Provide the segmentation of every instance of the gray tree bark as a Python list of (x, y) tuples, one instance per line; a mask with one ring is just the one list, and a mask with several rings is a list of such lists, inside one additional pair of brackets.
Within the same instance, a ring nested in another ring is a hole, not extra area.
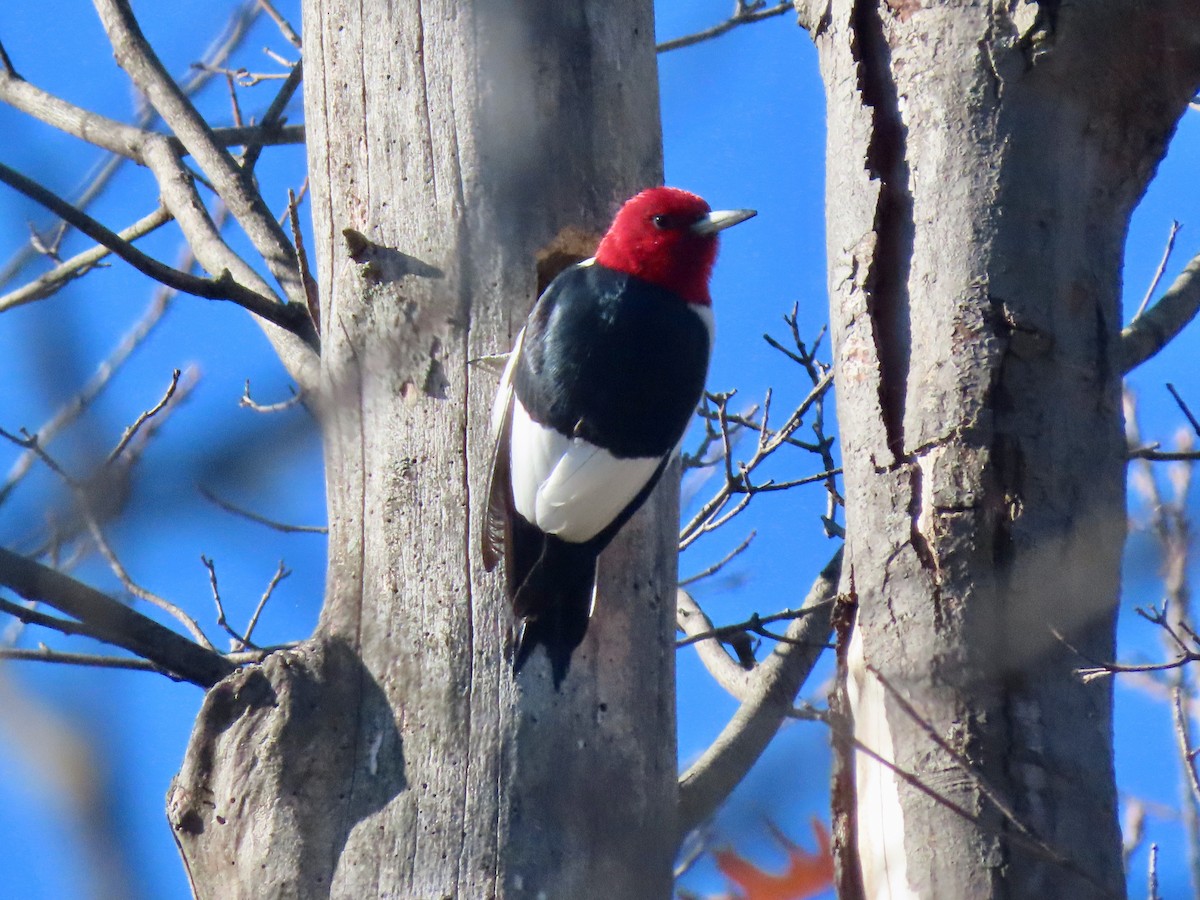
[[(854, 737), (861, 743), (836, 784), (855, 782), (856, 796), (840, 791), (841, 893), (848, 897), (1096, 897), (1124, 895), (1112, 753), (1112, 696), (1107, 680), (1083, 684), (1072, 670), (1090, 660), (1111, 660), (1125, 516), (1119, 332), (1122, 252), (1127, 222), (1200, 78), (1200, 8), (1192, 1), (1097, 0), (1086, 4), (968, 2), (928, 6), (907, 0), (833, 0), (815, 31), (828, 98), (828, 257), (839, 419), (845, 467), (848, 536), (842, 588), (857, 605), (857, 622), (845, 654)], [(921, 782), (924, 792), (864, 750), (864, 746)]]
[(496, 378), (469, 360), (507, 350), (537, 292), (539, 255), (552, 245), (569, 252), (603, 229), (621, 200), (662, 177), (652, 10), (649, 0), (574, 3), (429, 1), (395, 4), (308, 0), (304, 8), (305, 96), (316, 260), (321, 303), (323, 393), (316, 399), (326, 443), (330, 571), (319, 629), (303, 647), (237, 673), (208, 695), (170, 800), (171, 819), (199, 897), (644, 898), (670, 894), (676, 788), (673, 662), (676, 491), (671, 478), (602, 561), (598, 613), (560, 694), (537, 656), (515, 684), (503, 654), (509, 618), (500, 575), (481, 571), (476, 533), (489, 460), (488, 419)]

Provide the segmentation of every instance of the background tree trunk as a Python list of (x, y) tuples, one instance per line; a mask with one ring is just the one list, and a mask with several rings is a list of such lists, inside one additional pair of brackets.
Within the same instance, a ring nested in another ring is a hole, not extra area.
[(540, 655), (515, 685), (503, 655), (509, 617), (500, 575), (480, 571), (476, 530), (489, 460), (487, 425), (496, 378), (469, 359), (507, 350), (537, 292), (537, 253), (555, 239), (574, 250), (603, 229), (622, 199), (662, 177), (651, 2), (428, 2), (369, 6), (345, 0), (309, 0), (304, 11), (306, 117), (323, 342), (324, 392), (317, 401), (325, 437), (330, 534), (327, 592), (318, 633), (305, 647), (235, 675), (209, 695), (171, 798), (172, 816), (196, 892), (200, 897), (656, 897), (670, 894), (676, 790), (673, 653), (677, 489), (667, 484), (602, 560), (599, 611), (559, 694)]
[(925, 8), (915, 3), (835, 0), (817, 38), (829, 104), (828, 251), (839, 417), (846, 474), (848, 539), (842, 589), (858, 603), (857, 627), (848, 651), (855, 738), (936, 792), (941, 800), (910, 786), (866, 753), (856, 754), (857, 798), (837, 797), (844, 814), (857, 802), (857, 838), (842, 857), (843, 895), (853, 897), (858, 877), (867, 897), (1075, 897), (1124, 895), (1112, 753), (1111, 685), (1106, 679), (1083, 685), (1072, 670), (1090, 660), (1111, 660), (1125, 514), (1119, 335), (1122, 250), (1128, 219), (1196, 85), (1200, 68), (1197, 11), (1187, 2), (1147, 5), (1125, 0), (1078, 5), (969, 3)]

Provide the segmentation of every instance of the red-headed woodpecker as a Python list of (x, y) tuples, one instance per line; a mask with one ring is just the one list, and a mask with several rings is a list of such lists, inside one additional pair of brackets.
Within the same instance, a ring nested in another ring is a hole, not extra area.
[(755, 215), (753, 210), (713, 211), (700, 196), (665, 187), (644, 190), (624, 204), (592, 258), (565, 270), (554, 279), (535, 304), (507, 362), (493, 410), (495, 447), (482, 554), (488, 571), (505, 558), (508, 590), (516, 620), (512, 661), (517, 671), (539, 643), (546, 648), (556, 688), (566, 674), (572, 653), (584, 638), (594, 603), (597, 556), (648, 497), (677, 448), (704, 389), (713, 331), (709, 279), (716, 257), (719, 231)]

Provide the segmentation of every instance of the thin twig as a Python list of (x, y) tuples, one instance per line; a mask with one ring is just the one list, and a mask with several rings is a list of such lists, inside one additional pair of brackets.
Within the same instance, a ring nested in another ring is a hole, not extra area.
[(245, 383), (244, 392), (239, 401), (239, 406), (263, 414), (269, 414), (283, 411), (293, 407), (302, 401), (304, 394), (292, 388), (292, 396), (285, 400), (270, 404), (260, 404), (253, 399), (250, 394), (250, 381), (248, 378)]
[(1171, 693), (1173, 726), (1178, 749), (1185, 773), (1185, 778), (1194, 804), (1200, 804), (1200, 775), (1197, 771), (1197, 751), (1192, 742), (1189, 720), (1184, 710), (1183, 695), (1183, 688), (1176, 684)]
[(1173, 251), (1176, 239), (1181, 227), (1179, 221), (1172, 221), (1161, 258), (1140, 304), (1133, 318), (1136, 319), (1142, 315), (1148, 306), (1161, 281)]
[(259, 5), (275, 23), (280, 30), (286, 40), (299, 50), (301, 47), (301, 40), (298, 34), (287, 20), (280, 14), (269, 0), (258, 0)]
[(1122, 330), (1120, 348), (1120, 372), (1127, 374), (1158, 353), (1188, 325), (1200, 310), (1200, 253), (1193, 258), (1156, 303), (1132, 321)]
[(127, 0), (95, 0), (95, 5), (118, 62), (196, 161), (281, 286), (289, 303), (275, 306), (289, 309), (298, 304), (303, 308), (304, 295), (297, 272), (294, 249), (268, 209), (262, 197), (243, 176), (242, 170), (216, 141), (208, 124), (169, 74), (145, 38)]
[(720, 560), (695, 574), (680, 580), (677, 586), (685, 587), (716, 574), (722, 570), (725, 566), (748, 548), (758, 533), (752, 530), (747, 537)]
[[(189, 680), (176, 674), (170, 669), (147, 659), (132, 657), (118, 657), (95, 654), (75, 653), (53, 650), (41, 645), (36, 648), (0, 648), (0, 659), (18, 661), (31, 661), (97, 668), (117, 669), (154, 672), (176, 681)], [(270, 654), (283, 650), (294, 649), (296, 643), (284, 644), (236, 653), (225, 654), (220, 657), (236, 666), (262, 662)]]
[(65, 635), (77, 635), (100, 639), (98, 632), (85, 623), (64, 619), (46, 614), (32, 608), (13, 603), (0, 597), (0, 611), (8, 614), (23, 623), (48, 628), (59, 632)]
[[(750, 474), (791, 437), (803, 422), (804, 417), (813, 405), (819, 403), (832, 384), (833, 375), (831, 371), (821, 376), (810, 392), (793, 411), (784, 425), (777, 431), (761, 432), (755, 451), (750, 460), (740, 464), (738, 473), (733, 470), (729, 419), (727, 409), (728, 400), (733, 394), (717, 395), (718, 402), (715, 414), (719, 425), (725, 465), (725, 482), (717, 491), (681, 529), (679, 545), (683, 550), (702, 535), (718, 528), (743, 510), (753, 495), (762, 490), (771, 490), (770, 481), (763, 485), (752, 484)], [(795, 484), (826, 480), (833, 477), (828, 471), (807, 479), (801, 479)], [(721, 514), (723, 510), (733, 497), (740, 494), (744, 495), (731, 511)]]
[(80, 620), (93, 628), (98, 639), (130, 651), (157, 664), (183, 678), (204, 687), (209, 687), (234, 670), (234, 665), (209, 648), (202, 647), (104, 594), (72, 578), (4, 548), (0, 548), (0, 582), (28, 600), (41, 601)]
[[(35, 434), (40, 446), (45, 446), (90, 406), (137, 348), (144, 342), (161, 320), (176, 293), (170, 289), (160, 285), (139, 321), (125, 334), (109, 356), (98, 365), (96, 371), (75, 396), (61, 407)], [(0, 490), (0, 505), (30, 469), (37, 455), (30, 451), (26, 451), (14, 464)], [(184, 246), (176, 267), (189, 272), (195, 263), (195, 257), (190, 248)], [(223, 210), (218, 210), (215, 223), (218, 228), (223, 224), (225, 214)]]
[[(298, 211), (299, 201), (295, 192), (289, 188), (288, 216), (293, 240), (295, 246), (299, 272), (305, 292), (306, 302), (310, 317), (319, 334), (320, 328), (320, 316), (319, 289), (316, 281), (311, 272), (304, 246)], [(309, 185), (306, 178), (305, 189)]]
[[(299, 335), (303, 331), (302, 324), (291, 304), (281, 304), (236, 282), (227, 269), (216, 279), (199, 277), (176, 269), (146, 254), (97, 221), (38, 184), (0, 162), (0, 181), (8, 185), (48, 209), (97, 242), (107, 247), (116, 255), (155, 281), (181, 292), (205, 298), (232, 301), (261, 317)], [(303, 324), (308, 322), (307, 312), (303, 311)]]
[(0, 659), (15, 661), (33, 661), (99, 668), (146, 671), (162, 674), (176, 681), (183, 680), (166, 669), (148, 660), (134, 657), (118, 657), (95, 654), (74, 653), (51, 650), (43, 644), (35, 648), (0, 648)]
[(785, 0), (772, 7), (766, 7), (765, 0), (754, 0), (748, 3), (743, 0), (737, 0), (733, 15), (723, 22), (701, 31), (657, 44), (656, 51), (662, 53), (698, 44), (720, 36), (740, 26), (780, 16), (795, 9), (794, 0)]
[(304, 533), (327, 534), (329, 529), (325, 526), (292, 525), (276, 521), (244, 509), (233, 504), (217, 496), (201, 484), (197, 489), (204, 498), (225, 511), (284, 533)]
[[(301, 85), (303, 74), (302, 61), (297, 61), (291, 68), (279, 90), (264, 114), (262, 121), (263, 127), (268, 129), (281, 127), (285, 109)], [(254, 140), (246, 142), (241, 164), (243, 169), (248, 171), (254, 169), (265, 143)]]
[[(202, 54), (205, 60), (219, 64), (229, 57), (240, 45), (259, 15), (258, 7), (252, 2), (243, 2), (231, 15), (222, 29)], [(85, 180), (86, 186), (72, 200), (73, 205), (85, 210), (105, 189), (112, 178), (126, 161), (124, 156), (109, 155), (99, 161)], [(0, 285), (7, 284), (27, 263), (31, 254), (31, 248), (26, 247), (13, 256), (0, 270)], [(191, 96), (205, 86), (213, 75), (205, 72), (195, 72), (181, 83), (181, 87), (185, 95)], [(140, 129), (148, 128), (156, 118), (154, 111), (139, 103), (140, 108), (133, 126)], [(15, 77), (16, 73), (9, 65), (7, 72)], [(30, 113), (43, 121), (48, 121), (37, 113)]]
[(1200, 437), (1200, 422), (1181, 397), (1172, 383), (1167, 383), (1166, 387), (1174, 399), (1196, 434)]
[[(212, 66), (202, 62), (196, 62), (192, 64), (193, 68), (206, 70), (225, 77), (230, 87), (231, 95), (236, 97), (233, 90), (237, 87), (253, 87), (264, 81), (282, 80), (288, 78), (287, 73), (273, 72), (269, 73), (253, 72), (244, 67), (234, 69)], [(240, 114), (234, 119), (240, 124)]]
[(248, 639), (237, 633), (229, 624), (219, 590), (215, 565), (212, 560), (202, 554), (200, 558), (209, 575), (211, 592), (217, 611), (217, 625), (224, 630), (231, 639), (231, 652), (237, 652), (247, 649), (259, 649), (250, 643)]
[(283, 560), (279, 561), (278, 567), (263, 593), (245, 629), (245, 643), (251, 646), (250, 642), (262, 612), (266, 604), (272, 596), (279, 583), (293, 573), (285, 568)]
[[(78, 278), (102, 264), (102, 260), (113, 252), (101, 243), (96, 245), (72, 257), (21, 287), (0, 296), (0, 312), (52, 296), (71, 281)], [(130, 242), (153, 232), (171, 220), (170, 214), (160, 205), (156, 210), (116, 234), (122, 239)]]
[(799, 609), (789, 609), (761, 617), (756, 612), (744, 621), (729, 625), (715, 627), (708, 631), (692, 634), (676, 642), (676, 649), (685, 647), (700, 641), (713, 639), (723, 640), (740, 633), (750, 632), (780, 640), (785, 639), (765, 632), (765, 626), (774, 622), (794, 620), (810, 614), (826, 606), (831, 606), (834, 601), (830, 600), (820, 604), (807, 605)]
[(109, 544), (85, 496), (78, 489), (76, 493), (81, 514), (97, 548), (127, 592), (136, 597), (157, 606), (180, 622), (200, 646), (208, 650), (215, 649), (196, 620), (182, 610), (178, 605), (143, 587), (134, 581)]
[(79, 512), (98, 550), (108, 563), (110, 568), (130, 594), (154, 605), (171, 615), (186, 628), (200, 646), (208, 650), (214, 650), (213, 646), (196, 621), (175, 604), (137, 584), (130, 576), (107, 541), (91, 503), (87, 486), (72, 476), (39, 444), (36, 435), (25, 434), (19, 438), (0, 427), (0, 436), (22, 447), (33, 451), (43, 463), (57, 475), (72, 492)]
[(163, 396), (155, 406), (141, 413), (133, 423), (126, 428), (118, 443), (110, 453), (106, 461), (106, 465), (110, 465), (120, 457), (122, 453), (145, 423), (164, 409), (174, 396), (180, 380), (181, 370), (174, 368), (171, 380)]

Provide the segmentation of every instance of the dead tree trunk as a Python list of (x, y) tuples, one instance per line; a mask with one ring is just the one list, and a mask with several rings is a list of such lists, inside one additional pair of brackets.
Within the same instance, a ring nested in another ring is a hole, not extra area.
[(316, 400), (325, 436), (330, 533), (327, 591), (318, 632), (302, 649), (238, 673), (209, 694), (171, 799), (172, 817), (199, 897), (656, 897), (670, 894), (676, 788), (673, 659), (676, 499), (668, 486), (603, 561), (599, 610), (560, 694), (551, 689), (548, 670), (531, 664), (516, 685), (502, 654), (509, 619), (499, 577), (481, 571), (476, 530), (488, 463), (487, 424), (496, 378), (469, 360), (507, 349), (536, 294), (539, 251), (555, 241), (570, 250), (603, 228), (621, 200), (662, 177), (652, 13), (650, 0), (385, 4), (308, 0), (304, 7), (305, 95), (322, 337), (323, 394)]
[[(1122, 250), (1128, 220), (1200, 78), (1200, 14), (1190, 0), (1149, 5), (1125, 0), (1074, 4), (925, 4), (835, 0), (816, 31), (829, 108), (828, 251), (839, 417), (846, 471), (848, 542), (842, 589), (857, 602), (857, 625), (848, 649), (856, 755), (857, 798), (838, 795), (843, 821), (842, 895), (876, 897), (1094, 897), (1124, 895), (1111, 742), (1111, 686), (1104, 680), (1083, 684), (1073, 670), (1089, 660), (1112, 660), (1125, 505), (1119, 333)], [(924, 791), (906, 782), (861, 746), (919, 779)]]

